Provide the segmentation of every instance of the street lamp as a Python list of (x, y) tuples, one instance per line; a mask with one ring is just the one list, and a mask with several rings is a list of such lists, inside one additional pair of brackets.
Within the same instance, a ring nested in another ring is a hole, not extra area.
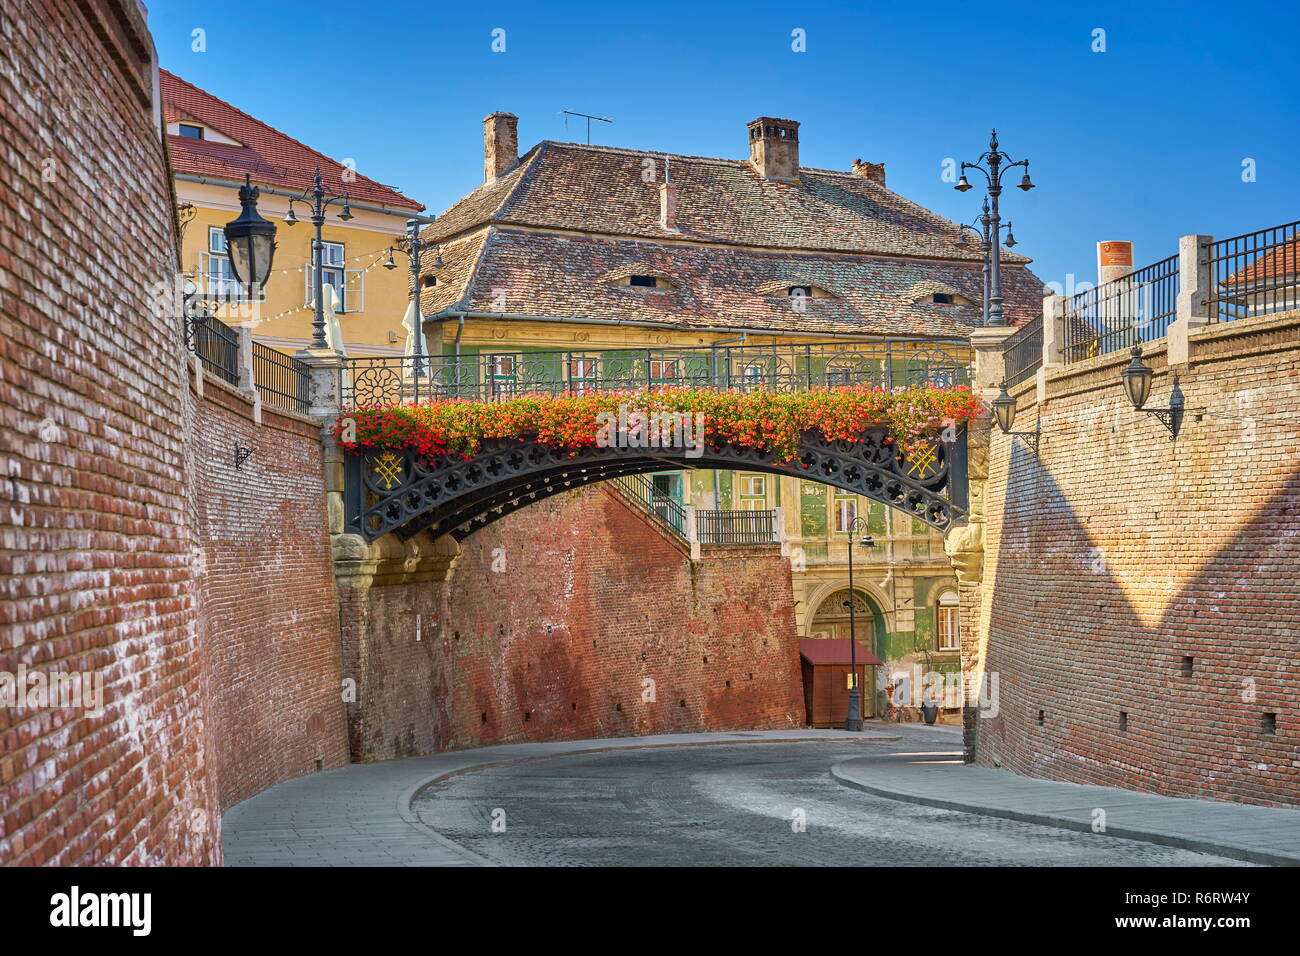
[[(401, 251), (408, 257), (411, 276), (411, 296), (415, 309), (415, 316), (413, 377), (418, 379), (424, 377), (423, 340), (423, 322), (420, 304), (420, 272), (422, 261), (422, 254), (428, 244), (422, 241), (419, 234), (419, 220), (412, 218), (406, 222), (408, 234), (389, 247), (389, 258), (384, 264), (385, 269), (391, 270), (397, 267), (394, 257), (394, 251)], [(435, 254), (434, 267), (441, 267), (443, 263), (440, 253), (440, 246), (435, 246)]]
[[(988, 219), (983, 237), (989, 246), (987, 256), (989, 275), (989, 290), (985, 321), (988, 326), (1003, 326), (1007, 325), (1003, 312), (1000, 259), (1001, 227), (999, 200), (1002, 190), (1002, 178), (1010, 169), (1023, 166), (1024, 174), (1018, 188), (1027, 191), (1034, 187), (1028, 172), (1029, 160), (1010, 162), (1008, 155), (1000, 151), (995, 129), (991, 136), (989, 150), (982, 154), (975, 163), (962, 162), (960, 179), (954, 188), (963, 193), (973, 188), (966, 175), (966, 169), (980, 170), (987, 178), (987, 197), (992, 205), (981, 219)], [(1015, 244), (1008, 222), (1008, 247)], [(986, 161), (987, 167), (980, 165), (980, 161)]]
[(285, 219), (285, 224), (291, 226), (298, 222), (294, 209), (294, 203), (302, 202), (308, 206), (311, 214), (310, 219), (315, 228), (312, 250), (313, 288), (315, 300), (312, 349), (327, 349), (323, 301), (323, 275), (322, 260), (323, 244), (322, 231), (325, 220), (325, 210), (333, 203), (342, 204), (338, 219), (346, 222), (355, 217), (350, 213), (349, 195), (326, 194), (319, 168), (317, 168), (312, 186), (305, 190), (301, 196), (289, 198), (289, 212)]
[(1149, 400), (1154, 371), (1142, 361), (1142, 350), (1140, 346), (1134, 346), (1131, 351), (1131, 362), (1120, 374), (1126, 395), (1135, 409), (1159, 419), (1171, 433), (1171, 440), (1177, 439), (1185, 413), (1185, 400), (1179, 384), (1178, 375), (1174, 377), (1168, 408), (1147, 408), (1145, 403)]
[[(991, 238), (991, 217), (989, 200), (987, 195), (983, 202), (982, 213), (973, 223), (960, 225), (954, 244), (964, 250), (969, 243), (967, 232), (974, 233), (978, 241), (982, 257), (982, 278), (983, 282), (982, 305), (982, 321), (986, 326), (989, 322), (990, 294), (990, 252), (992, 247)], [(1005, 225), (1007, 236), (1003, 244), (1009, 248), (1017, 244), (1012, 231), (1012, 224), (1009, 220)]]
[[(855, 516), (849, 525), (848, 562), (849, 599), (844, 602), (849, 611), (850, 622), (851, 682), (845, 726), (846, 731), (860, 732), (863, 728), (863, 720), (861, 712), (861, 690), (859, 686), (856, 658), (856, 640), (853, 571), (853, 536), (868, 527), (867, 520), (859, 516)], [(860, 547), (867, 548), (875, 546), (870, 534), (864, 534), (860, 542)]]
[(276, 226), (258, 213), (256, 203), (261, 191), (251, 184), (251, 176), (246, 173), (246, 181), (239, 191), (239, 199), (242, 208), (239, 217), (226, 224), (224, 228), (230, 263), (235, 279), (247, 288), (251, 298), (262, 298), (262, 289), (270, 272), (276, 245), (275, 240)]

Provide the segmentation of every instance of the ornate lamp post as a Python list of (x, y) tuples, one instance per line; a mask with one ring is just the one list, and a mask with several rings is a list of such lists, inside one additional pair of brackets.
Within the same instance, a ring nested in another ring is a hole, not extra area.
[[(967, 232), (973, 232), (979, 240), (982, 257), (983, 288), (982, 301), (982, 319), (985, 325), (989, 325), (990, 297), (990, 275), (991, 225), (990, 204), (987, 195), (984, 200), (982, 213), (973, 223), (960, 225), (954, 245), (964, 249), (968, 244)], [(1017, 244), (1012, 231), (1012, 222), (1008, 221), (1005, 225), (1007, 232), (1006, 238), (1002, 244), (1011, 249)], [(979, 222), (979, 229), (974, 224)]]
[[(861, 710), (861, 690), (859, 686), (856, 658), (856, 639), (853, 573), (853, 536), (869, 527), (865, 518), (856, 515), (849, 526), (848, 565), (849, 599), (844, 603), (848, 607), (850, 620), (851, 682), (845, 726), (846, 731), (860, 732), (863, 728), (863, 720)], [(864, 534), (859, 545), (865, 548), (872, 547), (874, 543), (869, 535)]]
[[(999, 210), (999, 198), (1003, 189), (1002, 180), (1008, 171), (1017, 167), (1024, 167), (1024, 173), (1018, 188), (1027, 191), (1035, 187), (1029, 178), (1029, 160), (1011, 162), (1009, 156), (1000, 150), (995, 129), (991, 136), (989, 150), (982, 154), (975, 163), (962, 162), (960, 179), (954, 188), (963, 192), (973, 189), (966, 176), (966, 169), (975, 169), (985, 174), (987, 181), (987, 196), (991, 208), (980, 220), (986, 220), (984, 238), (989, 246), (987, 255), (989, 289), (986, 322), (987, 326), (1006, 326), (1006, 321), (1003, 312), (1003, 298), (1001, 288), (1000, 249), (1001, 241), (1001, 222)], [(1015, 241), (1008, 231), (1008, 247)], [(980, 165), (980, 161), (987, 162), (987, 167)]]
[(312, 250), (313, 286), (315, 300), (312, 349), (328, 349), (325, 331), (323, 300), (323, 278), (322, 257), (323, 245), (322, 230), (325, 219), (325, 211), (331, 204), (340, 203), (342, 208), (337, 218), (345, 222), (354, 218), (350, 211), (349, 198), (347, 194), (338, 195), (325, 193), (319, 168), (317, 168), (312, 185), (299, 197), (289, 198), (289, 210), (284, 223), (291, 226), (297, 223), (294, 207), (295, 202), (304, 202), (309, 208), (311, 213), (310, 220), (315, 228)]
[[(428, 244), (422, 241), (419, 235), (420, 221), (413, 218), (407, 220), (408, 235), (389, 247), (389, 258), (384, 264), (385, 269), (391, 270), (397, 267), (393, 254), (396, 250), (403, 252), (409, 259), (411, 278), (411, 295), (415, 310), (415, 315), (413, 377), (417, 379), (424, 376), (422, 314), (420, 304), (420, 273), (423, 252)], [(440, 246), (435, 245), (434, 267), (441, 267), (443, 263), (440, 253)]]

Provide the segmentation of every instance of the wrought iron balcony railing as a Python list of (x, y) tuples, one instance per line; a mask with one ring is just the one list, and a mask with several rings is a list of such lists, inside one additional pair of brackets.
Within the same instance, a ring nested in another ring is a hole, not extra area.
[(742, 544), (766, 544), (778, 541), (775, 509), (762, 510), (701, 510), (696, 512), (696, 531), (698, 541), (702, 544), (737, 545)]
[(1173, 255), (1112, 281), (1069, 297), (1065, 301), (1063, 330), (1065, 361), (1069, 363), (1127, 348), (1163, 337), (1175, 317), (1180, 280), (1178, 255)]
[(735, 391), (768, 390), (787, 392), (848, 385), (867, 385), (886, 388), (921, 385), (944, 387), (970, 383), (970, 349), (962, 340), (906, 340), (821, 344), (559, 351), (485, 350), (475, 355), (452, 355), (348, 358), (343, 371), (342, 396), (345, 407), (380, 407), (449, 398), (495, 401), (526, 393), (575, 394), (598, 390), (625, 390), (661, 386), (716, 388)]

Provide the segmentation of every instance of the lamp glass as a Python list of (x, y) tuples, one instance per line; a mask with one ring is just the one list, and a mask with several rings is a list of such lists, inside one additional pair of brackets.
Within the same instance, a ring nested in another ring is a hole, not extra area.
[(250, 294), (257, 295), (270, 274), (275, 248), (275, 225), (261, 216), (255, 206), (260, 191), (251, 185), (250, 177), (246, 176), (246, 184), (240, 188), (239, 196), (242, 206), (241, 215), (225, 225), (224, 229), (232, 270), (237, 280), (249, 290)]
[(1016, 413), (1016, 402), (1008, 393), (1004, 384), (1001, 388), (999, 395), (991, 403), (994, 415), (1000, 429), (1004, 433), (1009, 433), (1013, 426)]
[(1142, 409), (1149, 397), (1153, 378), (1153, 370), (1141, 361), (1142, 352), (1140, 347), (1134, 347), (1132, 351), (1132, 362), (1122, 371), (1122, 380), (1127, 396), (1135, 409)]

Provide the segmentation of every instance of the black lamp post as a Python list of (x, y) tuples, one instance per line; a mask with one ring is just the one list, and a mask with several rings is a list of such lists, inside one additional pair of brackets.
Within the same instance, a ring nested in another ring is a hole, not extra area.
[(224, 230), (231, 267), (237, 281), (247, 288), (250, 297), (260, 299), (264, 296), (263, 287), (270, 272), (276, 245), (275, 240), (276, 226), (258, 213), (256, 203), (261, 191), (251, 184), (251, 176), (246, 173), (246, 181), (239, 191), (241, 210), (239, 217), (225, 225)]
[[(991, 238), (991, 219), (989, 198), (985, 196), (981, 215), (973, 223), (960, 225), (954, 245), (964, 249), (968, 244), (967, 232), (973, 232), (978, 237), (982, 256), (982, 277), (983, 281), (982, 302), (982, 320), (985, 325), (989, 324), (990, 296), (990, 252), (992, 247)], [(1007, 236), (1003, 243), (1009, 249), (1017, 244), (1012, 231), (1012, 224), (1009, 220), (1005, 225)], [(974, 224), (979, 222), (979, 229)]]
[(308, 205), (311, 213), (310, 220), (315, 228), (312, 250), (313, 286), (315, 301), (312, 349), (327, 349), (323, 303), (323, 277), (322, 258), (323, 244), (322, 231), (325, 220), (325, 211), (332, 203), (340, 203), (342, 208), (337, 218), (345, 222), (355, 217), (350, 213), (349, 195), (327, 194), (324, 190), (319, 168), (317, 168), (312, 186), (305, 190), (302, 196), (289, 198), (289, 210), (284, 223), (291, 226), (298, 222), (294, 209), (294, 203), (302, 202)]
[[(866, 519), (856, 515), (849, 526), (848, 563), (849, 598), (845, 603), (849, 611), (850, 621), (851, 680), (845, 726), (846, 731), (860, 732), (863, 728), (863, 721), (861, 709), (861, 690), (859, 685), (856, 661), (856, 640), (853, 571), (853, 536), (868, 527)], [(865, 548), (872, 547), (874, 543), (870, 535), (864, 535), (859, 545)]]
[[(420, 274), (423, 252), (428, 244), (422, 241), (419, 235), (419, 221), (415, 219), (407, 219), (408, 234), (389, 248), (389, 257), (383, 268), (391, 270), (397, 267), (392, 253), (399, 250), (408, 256), (411, 275), (411, 295), (415, 310), (414, 348), (413, 377), (418, 379), (424, 377), (423, 338), (423, 322), (420, 301)], [(440, 246), (435, 246), (434, 268), (443, 266), (440, 252)]]
[[(989, 212), (980, 219), (987, 219), (984, 236), (988, 246), (989, 291), (986, 324), (990, 326), (1006, 326), (1001, 285), (1000, 251), (1002, 227), (999, 210), (999, 198), (1003, 189), (1002, 178), (1010, 170), (1016, 167), (1024, 167), (1024, 174), (1017, 188), (1027, 191), (1034, 188), (1028, 172), (1029, 160), (1010, 162), (1009, 156), (1000, 150), (995, 129), (991, 136), (989, 150), (982, 154), (975, 163), (962, 162), (960, 179), (954, 188), (963, 192), (973, 188), (966, 176), (966, 169), (975, 169), (985, 174), (988, 183), (987, 193), (990, 204)], [(1008, 246), (1014, 245), (1014, 237), (1010, 234), (1008, 222)], [(986, 161), (987, 167), (980, 165), (979, 161)]]
[(1185, 412), (1185, 399), (1180, 387), (1178, 376), (1174, 376), (1169, 406), (1164, 408), (1146, 408), (1146, 403), (1149, 398), (1154, 374), (1152, 369), (1142, 361), (1142, 350), (1140, 346), (1134, 346), (1131, 351), (1132, 362), (1121, 372), (1122, 382), (1127, 396), (1135, 409), (1159, 419), (1171, 433), (1171, 440), (1176, 439), (1180, 431)]

